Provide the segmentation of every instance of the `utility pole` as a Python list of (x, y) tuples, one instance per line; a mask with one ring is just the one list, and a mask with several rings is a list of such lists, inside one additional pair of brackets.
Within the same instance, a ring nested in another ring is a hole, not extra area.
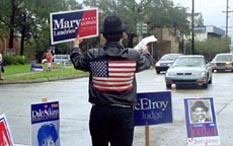
[(227, 0), (226, 3), (226, 11), (222, 11), (226, 13), (226, 37), (225, 35), (226, 39), (226, 44), (228, 47), (228, 27), (229, 29), (228, 23), (229, 13), (232, 12), (233, 12), (233, 11), (229, 11), (229, 0)]
[(228, 8), (229, 2), (229, 0), (227, 0), (226, 9), (226, 42), (228, 38), (228, 12), (229, 14), (228, 10), (229, 6)]
[(192, 0), (192, 54), (195, 54), (195, 48), (194, 41), (195, 43), (194, 38), (194, 0)]

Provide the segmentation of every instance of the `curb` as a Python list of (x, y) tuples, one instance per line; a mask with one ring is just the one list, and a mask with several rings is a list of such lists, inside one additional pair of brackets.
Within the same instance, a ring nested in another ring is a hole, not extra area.
[(64, 80), (79, 78), (83, 77), (87, 77), (89, 75), (72, 75), (68, 76), (61, 76), (57, 77), (41, 78), (36, 79), (24, 80), (19, 80), (15, 81), (7, 80), (0, 80), (0, 85), (3, 84), (17, 84), (32, 83), (36, 83), (47, 82), (51, 81)]

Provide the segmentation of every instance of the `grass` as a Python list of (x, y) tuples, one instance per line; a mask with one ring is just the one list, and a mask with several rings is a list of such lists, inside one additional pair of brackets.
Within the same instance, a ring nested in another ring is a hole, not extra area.
[[(74, 69), (72, 64), (67, 64), (66, 67), (67, 68), (61, 69), (59, 65), (56, 65), (56, 69), (54, 69), (50, 72), (42, 71), (31, 72), (30, 68), (30, 64), (26, 64), (24, 65), (19, 65), (5, 66), (4, 69), (5, 70), (4, 75), (4, 80), (25, 80), (43, 78), (55, 77), (68, 76), (75, 75), (80, 74), (80, 75), (84, 74), (88, 74), (87, 73), (77, 70)], [(45, 69), (46, 67), (46, 65), (44, 64), (37, 64), (44, 66)]]

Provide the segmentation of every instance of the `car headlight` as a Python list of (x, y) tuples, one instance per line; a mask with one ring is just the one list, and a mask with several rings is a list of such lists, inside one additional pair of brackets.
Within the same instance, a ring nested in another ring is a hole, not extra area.
[(196, 75), (202, 76), (205, 76), (206, 74), (206, 72), (204, 71), (200, 72)]
[(226, 64), (227, 65), (231, 64), (232, 63), (228, 61), (224, 63)]
[(160, 66), (160, 62), (159, 64), (158, 62), (154, 65), (159, 66)]

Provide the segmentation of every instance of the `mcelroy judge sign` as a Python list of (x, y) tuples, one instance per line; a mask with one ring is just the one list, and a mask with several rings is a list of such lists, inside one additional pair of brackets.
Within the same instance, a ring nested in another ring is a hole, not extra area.
[(159, 124), (164, 123), (171, 123), (172, 121), (172, 109), (171, 96), (171, 92), (169, 91), (161, 91), (159, 92), (152, 92), (138, 93), (137, 96), (137, 103), (134, 110), (135, 122), (135, 126), (142, 126), (146, 124), (151, 125)]
[(68, 11), (60, 12), (50, 13), (50, 26), (51, 40), (51, 44), (55, 44), (60, 43), (72, 41), (76, 38), (77, 34), (82, 38), (88, 38), (98, 36), (98, 12), (97, 8), (92, 8), (94, 9), (82, 10)]

